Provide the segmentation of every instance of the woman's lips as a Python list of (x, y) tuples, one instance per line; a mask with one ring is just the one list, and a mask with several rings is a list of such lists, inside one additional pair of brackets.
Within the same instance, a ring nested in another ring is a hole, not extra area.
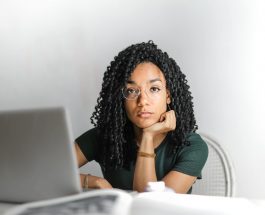
[(154, 113), (150, 112), (138, 112), (137, 116), (141, 118), (148, 118)]

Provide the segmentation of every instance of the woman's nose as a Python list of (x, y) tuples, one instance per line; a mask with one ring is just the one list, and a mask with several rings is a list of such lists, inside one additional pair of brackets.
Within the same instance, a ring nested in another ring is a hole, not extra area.
[(138, 106), (143, 106), (148, 104), (149, 102), (149, 98), (146, 92), (144, 91), (146, 90), (141, 90), (141, 92), (137, 99)]

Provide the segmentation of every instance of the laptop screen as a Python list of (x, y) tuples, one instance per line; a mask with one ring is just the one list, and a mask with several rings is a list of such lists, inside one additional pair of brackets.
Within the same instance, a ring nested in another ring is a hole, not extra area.
[(67, 112), (64, 108), (58, 107), (54, 108), (50, 108), (23, 110), (7, 111), (0, 112), (0, 143), (1, 147), (0, 154), (0, 172), (1, 176), (0, 191), (0, 200), (10, 202), (24, 202), (40, 200), (68, 195), (81, 192), (81, 187), (78, 172), (78, 168), (74, 150), (74, 145), (70, 127), (70, 123)]

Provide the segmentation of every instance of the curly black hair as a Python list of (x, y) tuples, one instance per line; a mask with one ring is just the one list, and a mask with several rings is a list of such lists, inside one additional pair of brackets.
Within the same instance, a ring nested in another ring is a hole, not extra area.
[(166, 87), (170, 92), (171, 98), (170, 109), (175, 111), (177, 122), (176, 130), (170, 132), (173, 138), (174, 152), (180, 146), (190, 145), (186, 138), (188, 133), (197, 131), (197, 127), (193, 109), (193, 105), (191, 93), (185, 75), (181, 72), (180, 67), (176, 64), (175, 60), (169, 57), (167, 53), (159, 49), (153, 41), (146, 42), (131, 45), (119, 53), (110, 64), (104, 74), (101, 92), (97, 100), (97, 104), (91, 118), (91, 122), (99, 131), (101, 137), (100, 156), (100, 163), (103, 168), (110, 167), (118, 168), (123, 167), (127, 168), (135, 157), (136, 151), (135, 144), (131, 144), (134, 140), (132, 124), (127, 117), (124, 105), (124, 99), (122, 94), (122, 90), (130, 76), (138, 64), (145, 62), (150, 62), (158, 66), (164, 75), (166, 80)]

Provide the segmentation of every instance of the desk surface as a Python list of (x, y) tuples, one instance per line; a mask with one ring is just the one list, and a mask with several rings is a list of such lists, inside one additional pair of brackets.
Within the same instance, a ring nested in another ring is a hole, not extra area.
[[(2, 215), (7, 211), (13, 207), (17, 206), (19, 204), (15, 204), (1, 203), (0, 201), (0, 215)], [(265, 215), (265, 199), (255, 199), (253, 200), (248, 200), (251, 202), (255, 204), (256, 206), (257, 204), (257, 207), (261, 208), (262, 212), (263, 210)]]
[(258, 206), (258, 207), (262, 208), (262, 209), (265, 213), (265, 199), (261, 199), (257, 200), (251, 200), (251, 202), (252, 202)]

